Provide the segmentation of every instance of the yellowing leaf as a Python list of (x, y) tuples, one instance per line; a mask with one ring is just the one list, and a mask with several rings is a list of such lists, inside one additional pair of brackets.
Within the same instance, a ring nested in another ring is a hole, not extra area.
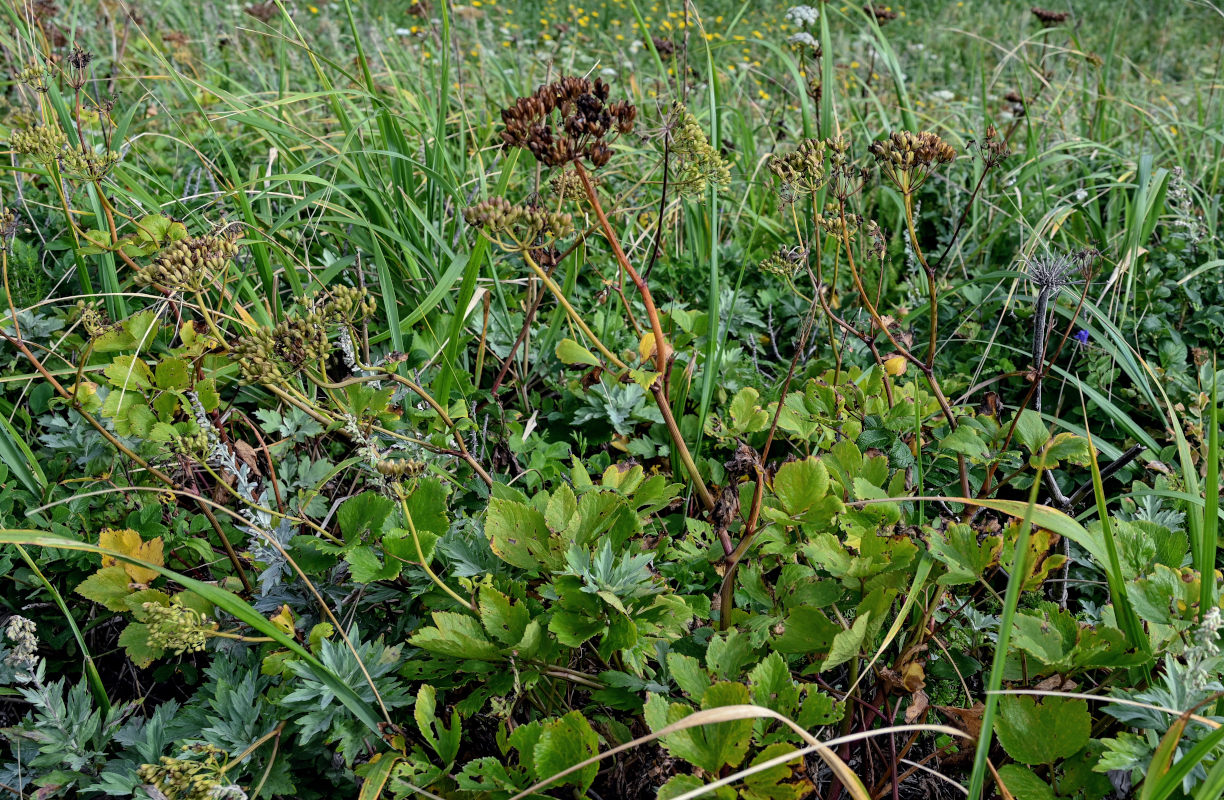
[[(163, 542), (160, 536), (148, 542), (144, 542), (136, 531), (129, 529), (116, 530), (107, 528), (99, 535), (99, 546), (131, 557), (158, 567), (164, 566)], [(134, 583), (148, 584), (160, 574), (152, 569), (128, 562), (121, 562), (116, 557), (103, 555), (102, 560), (103, 567), (121, 566)]]
[(884, 368), (888, 375), (893, 376), (899, 376), (905, 374), (907, 367), (907, 361), (901, 356), (895, 356), (884, 360)]
[(295, 628), (294, 623), (294, 618), (290, 608), (287, 604), (282, 606), (276, 614), (270, 617), (270, 621), (288, 636), (293, 636)]
[(643, 336), (639, 344), (638, 352), (641, 359), (644, 362), (650, 361), (655, 352), (655, 337), (653, 332), (646, 332)]

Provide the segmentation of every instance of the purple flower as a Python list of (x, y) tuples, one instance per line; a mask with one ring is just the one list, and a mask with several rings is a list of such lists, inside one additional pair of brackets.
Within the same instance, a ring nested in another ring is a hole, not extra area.
[(1088, 342), (1090, 337), (1089, 332), (1085, 329), (1079, 329), (1073, 337), (1080, 345), (1086, 345)]

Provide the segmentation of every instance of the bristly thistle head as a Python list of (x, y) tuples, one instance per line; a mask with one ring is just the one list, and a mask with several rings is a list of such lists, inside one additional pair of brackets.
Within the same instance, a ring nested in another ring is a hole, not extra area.
[(915, 133), (908, 131), (895, 131), (887, 138), (873, 142), (869, 149), (879, 165), (885, 178), (906, 194), (911, 194), (918, 189), (935, 169), (954, 160), (957, 152), (938, 135), (929, 131)]
[(1080, 271), (1079, 266), (1074, 258), (1065, 254), (1049, 254), (1036, 256), (1027, 262), (1027, 272), (1029, 280), (1041, 291), (1049, 293), (1055, 292), (1078, 282), (1075, 277)]
[(1098, 250), (1092, 247), (1086, 247), (1067, 254), (1060, 253), (1035, 256), (1027, 262), (1027, 272), (1030, 281), (1041, 290), (1050, 292), (1091, 279), (1095, 263), (1101, 254)]
[(608, 103), (609, 87), (599, 77), (592, 81), (584, 77), (568, 76), (553, 83), (540, 86), (532, 95), (516, 99), (512, 105), (501, 112), (505, 127), (501, 134), (504, 146), (528, 149), (542, 165), (553, 167), (585, 160), (594, 168), (603, 167), (611, 157), (610, 143), (616, 136), (632, 133), (637, 108), (624, 100)]

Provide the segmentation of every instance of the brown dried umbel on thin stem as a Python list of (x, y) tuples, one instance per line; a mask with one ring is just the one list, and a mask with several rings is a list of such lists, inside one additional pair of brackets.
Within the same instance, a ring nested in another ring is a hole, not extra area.
[(878, 25), (883, 25), (898, 18), (898, 13), (887, 6), (878, 4), (874, 5), (870, 4), (867, 4), (862, 7), (866, 13), (874, 17)]
[(262, 22), (268, 23), (280, 13), (275, 2), (262, 2), (260, 3), (255, 3), (244, 8), (244, 13), (257, 19)]
[(677, 48), (675, 42), (671, 39), (656, 37), (652, 37), (652, 43), (661, 60), (666, 61), (671, 59), (674, 55)]
[(611, 157), (610, 142), (618, 135), (625, 135), (633, 130), (637, 108), (626, 101), (608, 102), (609, 86), (598, 78), (593, 81), (583, 77), (569, 76), (556, 82), (540, 86), (532, 95), (516, 99), (512, 105), (501, 112), (505, 127), (500, 136), (505, 147), (519, 147), (529, 150), (542, 165), (553, 167), (585, 160), (594, 168), (603, 167)]
[(897, 131), (886, 138), (872, 143), (869, 149), (880, 166), (884, 176), (904, 193), (910, 194), (918, 189), (935, 169), (954, 160), (957, 152), (936, 134), (928, 131), (919, 132)]
[(1066, 21), (1070, 16), (1070, 11), (1056, 11), (1039, 7), (1032, 7), (1031, 12), (1040, 22), (1043, 27), (1052, 27), (1060, 24)]
[(969, 147), (976, 150), (987, 170), (993, 169), (1010, 157), (1011, 151), (1006, 140), (998, 138), (998, 133), (994, 125), (988, 125), (983, 141), (969, 142)]
[(95, 59), (94, 55), (75, 44), (65, 61), (69, 69), (65, 72), (65, 80), (75, 90), (81, 89), (88, 80), (88, 66)]

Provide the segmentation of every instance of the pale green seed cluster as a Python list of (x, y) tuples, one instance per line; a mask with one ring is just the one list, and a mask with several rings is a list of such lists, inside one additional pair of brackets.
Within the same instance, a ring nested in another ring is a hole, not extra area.
[(513, 204), (501, 197), (494, 197), (467, 208), (463, 212), (465, 220), (473, 227), (480, 227), (493, 234), (504, 234), (521, 244), (537, 244), (541, 238), (559, 239), (570, 235), (574, 229), (572, 214), (539, 207)]
[(376, 470), (383, 476), (396, 479), (415, 476), (424, 471), (426, 465), (422, 462), (414, 459), (386, 458), (378, 460), (375, 464)]
[(377, 301), (366, 288), (339, 285), (328, 288), (327, 294), (320, 293), (312, 299), (312, 306), (326, 318), (334, 322), (357, 323), (372, 318), (377, 310)]
[[(560, 199), (580, 202), (586, 198), (585, 186), (575, 170), (566, 169), (558, 173), (550, 182), (552, 193)], [(594, 183), (597, 180), (593, 177), (589, 179)]]
[(768, 161), (768, 167), (772, 173), (780, 179), (791, 195), (811, 194), (819, 190), (824, 184), (827, 178), (825, 164), (826, 144), (823, 140), (809, 138), (801, 141), (795, 151), (785, 154), (773, 154)]
[(225, 235), (207, 234), (203, 236), (183, 239), (168, 245), (150, 263), (139, 270), (135, 276), (136, 284), (144, 286), (159, 286), (176, 291), (198, 291), (210, 282), (214, 276), (223, 273), (227, 265), (238, 254), (238, 247), (234, 239)]
[(88, 147), (67, 147), (60, 156), (60, 163), (62, 171), (68, 176), (91, 181), (101, 180), (111, 171), (119, 159), (118, 154), (110, 150), (98, 153)]
[(803, 265), (806, 257), (806, 251), (800, 247), (784, 247), (777, 250), (758, 265), (762, 271), (782, 277), (789, 278), (796, 274)]
[(87, 335), (92, 338), (96, 337), (110, 329), (110, 324), (105, 312), (88, 304), (83, 300), (79, 300), (76, 304), (79, 320)]
[(140, 766), (137, 773), (142, 782), (153, 786), (169, 800), (212, 800), (225, 785), (222, 761), (227, 755), (219, 748), (204, 743), (183, 748), (181, 759), (163, 755), (157, 764), (145, 764)]
[(181, 455), (202, 460), (207, 457), (210, 450), (210, 442), (206, 431), (198, 429), (190, 433), (176, 435), (169, 443), (170, 450), (177, 455)]
[(207, 634), (216, 626), (206, 622), (199, 612), (185, 605), (176, 597), (168, 606), (153, 602), (144, 603), (142, 607), (148, 628), (148, 636), (150, 644), (163, 649), (175, 655), (186, 653), (203, 651), (207, 640)]
[(59, 128), (36, 124), (27, 128), (13, 130), (10, 135), (10, 145), (15, 154), (28, 156), (37, 162), (46, 166), (58, 160), (67, 148), (68, 143), (66, 135)]
[(679, 163), (674, 185), (680, 195), (698, 195), (704, 193), (711, 184), (717, 187), (727, 186), (731, 180), (730, 168), (716, 148), (712, 146), (704, 130), (694, 115), (682, 105), (676, 104), (673, 108), (674, 131), (671, 147)]
[(243, 378), (249, 383), (275, 384), (284, 382), (305, 364), (319, 362), (327, 358), (331, 351), (327, 330), (328, 319), (321, 311), (310, 311), (302, 317), (284, 320), (272, 328), (258, 328), (249, 332), (237, 341), (231, 349), (234, 358), (238, 360)]
[(23, 84), (40, 93), (46, 93), (48, 89), (45, 79), (49, 72), (49, 70), (45, 64), (36, 63), (25, 67), (16, 73), (15, 77), (18, 82)]

